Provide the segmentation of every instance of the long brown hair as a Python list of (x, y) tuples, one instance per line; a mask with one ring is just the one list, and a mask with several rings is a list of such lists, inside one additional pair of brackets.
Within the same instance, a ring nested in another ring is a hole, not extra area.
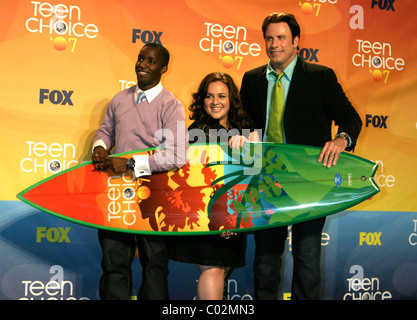
[(190, 114), (190, 119), (199, 123), (199, 127), (205, 131), (209, 129), (217, 129), (221, 128), (219, 121), (220, 120), (214, 119), (204, 111), (204, 99), (206, 98), (209, 84), (216, 81), (221, 81), (228, 87), (229, 93), (230, 108), (228, 114), (229, 129), (233, 128), (240, 129), (249, 128), (250, 125), (248, 117), (242, 107), (238, 88), (230, 75), (220, 72), (214, 72), (205, 76), (205, 77), (200, 84), (197, 92), (193, 94), (193, 103), (189, 106)]

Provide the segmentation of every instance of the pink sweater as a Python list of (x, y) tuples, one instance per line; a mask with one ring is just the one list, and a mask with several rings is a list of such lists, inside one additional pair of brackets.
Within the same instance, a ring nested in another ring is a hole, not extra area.
[(149, 103), (145, 100), (137, 105), (135, 101), (135, 97), (136, 85), (116, 94), (110, 103), (103, 122), (99, 128), (93, 140), (93, 143), (98, 140), (103, 140), (107, 147), (114, 146), (114, 153), (119, 153), (154, 147), (163, 145), (164, 150), (157, 152), (149, 157), (149, 167), (152, 172), (157, 171), (167, 171), (176, 167), (180, 168), (186, 163), (186, 153), (188, 149), (187, 133), (187, 129), (185, 125), (185, 114), (183, 105), (174, 95), (165, 88)]

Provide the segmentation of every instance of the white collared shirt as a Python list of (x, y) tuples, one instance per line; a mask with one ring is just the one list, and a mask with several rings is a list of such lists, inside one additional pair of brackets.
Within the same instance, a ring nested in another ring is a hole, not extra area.
[(162, 91), (163, 87), (161, 82), (158, 83), (158, 84), (150, 89), (143, 91), (136, 85), (136, 92), (135, 101), (137, 101), (137, 98), (140, 92), (142, 92), (145, 94), (147, 102), (149, 103)]

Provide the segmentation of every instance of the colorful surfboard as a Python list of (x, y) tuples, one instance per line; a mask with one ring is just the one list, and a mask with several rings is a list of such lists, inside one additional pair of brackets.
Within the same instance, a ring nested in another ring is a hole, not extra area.
[[(19, 193), (17, 197), (28, 204), (55, 216), (87, 226), (131, 233), (178, 235), (220, 233), (225, 230), (248, 231), (297, 223), (329, 215), (344, 210), (372, 197), (380, 191), (373, 178), (378, 166), (370, 161), (348, 153), (341, 153), (336, 167), (326, 168), (316, 161), (321, 148), (285, 144), (247, 143), (240, 150), (233, 150), (222, 144), (195, 144), (190, 146), (187, 163), (183, 168), (162, 173), (157, 173), (143, 179), (133, 177), (131, 171), (121, 176), (110, 171), (98, 173), (90, 161), (56, 174)], [(147, 149), (131, 153), (120, 154), (115, 156), (130, 157), (134, 154), (153, 153), (157, 149)]]

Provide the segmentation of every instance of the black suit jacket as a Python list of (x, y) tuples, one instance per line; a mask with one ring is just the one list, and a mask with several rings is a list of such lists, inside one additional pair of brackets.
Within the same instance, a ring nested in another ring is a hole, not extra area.
[[(333, 70), (324, 66), (305, 62), (298, 57), (288, 93), (284, 115), (284, 129), (287, 143), (323, 147), (326, 142), (332, 140), (331, 131), (333, 120), (338, 127), (338, 132), (346, 132), (352, 140), (352, 145), (346, 150), (353, 150), (361, 129), (362, 121), (341, 87)], [(256, 128), (260, 128), (264, 134), (266, 117), (267, 83), (266, 75), (267, 64), (245, 73), (242, 82), (240, 94), (244, 108), (256, 123)]]

